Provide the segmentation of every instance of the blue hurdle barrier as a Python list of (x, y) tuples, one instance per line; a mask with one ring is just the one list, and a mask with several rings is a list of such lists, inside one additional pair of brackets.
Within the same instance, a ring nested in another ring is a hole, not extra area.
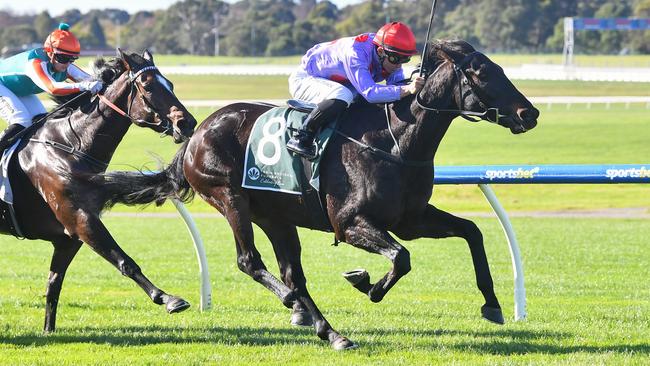
[(526, 300), (523, 271), (523, 265), (521, 261), (520, 252), (515, 233), (507, 214), (489, 184), (610, 184), (633, 183), (650, 183), (650, 165), (622, 164), (624, 165), (502, 165), (480, 166), (461, 166), (453, 167), (449, 166), (435, 167), (434, 184), (477, 184), (495, 212), (505, 233), (510, 249), (514, 275), (515, 321), (526, 319)]

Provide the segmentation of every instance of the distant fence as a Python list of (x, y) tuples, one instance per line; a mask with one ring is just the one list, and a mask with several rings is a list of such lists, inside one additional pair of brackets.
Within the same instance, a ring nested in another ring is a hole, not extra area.
[[(650, 82), (650, 67), (590, 67), (538, 64), (524, 64), (520, 66), (511, 66), (503, 68), (506, 75), (512, 80), (571, 80), (596, 81)], [(288, 76), (298, 65), (268, 65), (252, 64), (250, 65), (194, 65), (172, 66), (158, 66), (162, 73), (166, 75), (241, 75), (250, 76), (281, 75)], [(405, 66), (404, 71), (407, 76), (414, 70), (414, 66)], [(89, 64), (85, 69), (90, 72), (92, 68)]]
[(523, 270), (520, 252), (515, 233), (507, 214), (489, 184), (609, 184), (632, 183), (650, 183), (650, 164), (642, 165), (627, 165), (513, 165), (436, 167), (434, 178), (434, 184), (477, 184), (492, 207), (498, 218), (506, 236), (510, 250), (514, 275), (514, 284), (515, 320), (521, 320), (526, 318), (526, 300)]

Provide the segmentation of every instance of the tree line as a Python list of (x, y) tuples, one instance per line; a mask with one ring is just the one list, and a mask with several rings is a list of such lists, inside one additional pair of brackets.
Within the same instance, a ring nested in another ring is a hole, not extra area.
[[(143, 11), (132, 14), (118, 9), (92, 10), (86, 13), (74, 10), (53, 16), (46, 12), (33, 15), (18, 15), (0, 10), (0, 48), (13, 49), (32, 44), (41, 43), (60, 21), (69, 23), (85, 49), (105, 49), (117, 46), (133, 50), (149, 49), (162, 54), (224, 55), (231, 56), (276, 56), (302, 54), (314, 44), (356, 34), (375, 31), (387, 21), (400, 20), (412, 27), (421, 49), (426, 35), (432, 0), (370, 0), (341, 8), (328, 1), (304, 0), (242, 0), (232, 3), (215, 0), (183, 0), (163, 10)], [(484, 51), (511, 53), (517, 52), (536, 53), (561, 52), (563, 45), (563, 18), (569, 16), (580, 17), (625, 17), (650, 18), (650, 0), (538, 0), (447, 0), (438, 2), (431, 38), (461, 38)], [(624, 52), (650, 54), (650, 31), (582, 31), (575, 34), (576, 53), (609, 54)]]

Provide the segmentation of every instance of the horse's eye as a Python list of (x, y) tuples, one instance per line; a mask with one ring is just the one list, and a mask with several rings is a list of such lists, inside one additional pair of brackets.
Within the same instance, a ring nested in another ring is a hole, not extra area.
[(143, 82), (142, 85), (143, 89), (148, 92), (152, 92), (154, 84), (154, 82), (150, 81), (146, 82)]
[(480, 65), (477, 69), (471, 69), (470, 72), (476, 76), (479, 80), (483, 81), (487, 80), (488, 76), (487, 68), (486, 68), (484, 64)]

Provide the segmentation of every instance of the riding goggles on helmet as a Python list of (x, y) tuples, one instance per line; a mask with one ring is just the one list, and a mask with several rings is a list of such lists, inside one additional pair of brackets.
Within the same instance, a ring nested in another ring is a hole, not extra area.
[(71, 55), (70, 55), (58, 53), (56, 54), (54, 54), (54, 60), (57, 62), (62, 64), (71, 63), (78, 59), (78, 57)]
[(407, 55), (404, 55), (392, 52), (385, 52), (389, 62), (396, 65), (398, 64), (402, 64), (410, 62), (411, 56)]

